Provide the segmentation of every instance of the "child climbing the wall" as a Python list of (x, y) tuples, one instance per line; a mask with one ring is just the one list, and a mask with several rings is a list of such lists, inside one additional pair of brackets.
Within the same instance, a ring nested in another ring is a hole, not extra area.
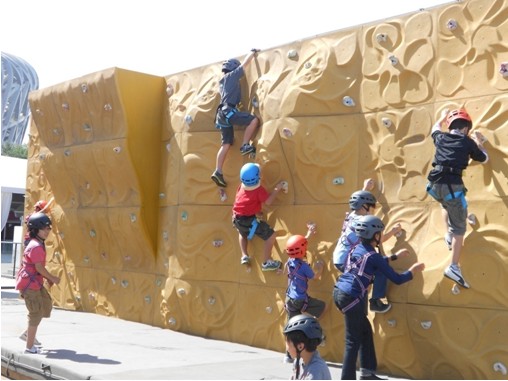
[[(324, 312), (326, 305), (324, 301), (311, 297), (308, 293), (308, 283), (310, 279), (320, 279), (324, 266), (323, 262), (318, 260), (315, 264), (315, 272), (307, 261), (307, 247), (310, 236), (316, 233), (316, 225), (309, 222), (306, 236), (296, 235), (291, 236), (287, 241), (286, 246), (286, 252), (289, 258), (285, 265), (285, 271), (288, 277), (288, 286), (286, 292), (285, 305), (288, 321), (294, 316), (301, 314), (306, 314), (314, 317), (318, 319)], [(289, 362), (293, 361), (290, 355), (287, 351), (284, 361)]]
[(238, 111), (238, 105), (241, 100), (241, 88), (240, 81), (244, 74), (244, 69), (252, 60), (259, 51), (258, 49), (252, 49), (242, 63), (233, 58), (223, 62), (222, 66), (223, 78), (219, 81), (220, 103), (217, 109), (215, 122), (217, 129), (220, 129), (221, 135), (221, 146), (217, 154), (216, 161), (216, 168), (210, 178), (220, 187), (226, 187), (227, 184), (223, 176), (223, 166), (229, 150), (234, 141), (234, 125), (246, 126), (240, 151), (242, 155), (249, 154), (255, 152), (255, 147), (250, 143), (257, 131), (259, 124), (259, 119), (254, 115), (247, 112)]
[(248, 253), (248, 242), (256, 235), (265, 241), (264, 248), (264, 260), (262, 264), (262, 271), (273, 271), (281, 268), (281, 261), (273, 260), (271, 252), (276, 238), (275, 231), (270, 227), (268, 223), (257, 216), (262, 210), (263, 205), (271, 205), (281, 190), (286, 190), (287, 183), (283, 181), (279, 182), (270, 194), (261, 184), (261, 172), (258, 164), (248, 163), (242, 166), (240, 173), (240, 177), (241, 183), (237, 190), (233, 208), (233, 224), (239, 233), (239, 240), (241, 251), (241, 264), (249, 265), (251, 259)]
[(304, 314), (300, 314), (291, 318), (286, 325), (283, 331), (286, 342), (286, 350), (295, 360), (293, 370), (292, 380), (332, 380), (331, 374), (327, 364), (321, 357), (317, 348), (322, 343), (323, 332), (319, 322), (313, 317)]
[[(479, 131), (475, 131), (473, 137), (469, 136), (472, 126), (472, 120), (466, 110), (462, 108), (448, 112), (448, 109), (443, 110), (439, 119), (432, 128), (431, 135), (436, 148), (431, 170), (428, 176), (427, 192), (442, 205), (442, 213), (447, 231), (444, 238), (447, 246), (452, 252), (451, 264), (444, 271), (445, 276), (465, 288), (471, 287), (463, 277), (459, 264), (461, 251), (466, 230), (467, 212), (467, 202), (465, 198), (467, 190), (464, 185), (462, 177), (463, 172), (468, 166), (470, 159), (483, 163), (488, 162), (488, 156), (483, 144), (483, 136)], [(445, 120), (449, 132), (441, 132), (441, 125)]]
[[(375, 183), (373, 179), (369, 178), (364, 181), (363, 189), (355, 192), (350, 196), (349, 203), (351, 212), (347, 213), (342, 227), (342, 231), (333, 254), (333, 260), (335, 267), (343, 273), (349, 259), (349, 255), (356, 245), (360, 244), (360, 240), (355, 233), (352, 227), (355, 221), (361, 216), (372, 214), (376, 206), (376, 198), (370, 191), (374, 189)], [(382, 299), (386, 299), (387, 285), (387, 279), (381, 271), (375, 274), (372, 293), (372, 297), (369, 301), (371, 311), (378, 313), (384, 313), (390, 310), (392, 304), (383, 302)], [(401, 225), (398, 223), (382, 237), (382, 243), (401, 231)], [(390, 256), (392, 260), (398, 259), (399, 253)], [(405, 251), (401, 251), (400, 255), (404, 255)]]

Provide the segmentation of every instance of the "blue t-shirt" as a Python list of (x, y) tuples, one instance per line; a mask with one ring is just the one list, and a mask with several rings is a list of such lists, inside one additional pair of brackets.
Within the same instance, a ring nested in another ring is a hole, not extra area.
[[(372, 278), (373, 274), (378, 270), (382, 272), (389, 280), (398, 285), (402, 284), (409, 281), (413, 278), (410, 270), (399, 274), (388, 264), (388, 257), (383, 256), (375, 251), (374, 247), (361, 243), (356, 246), (351, 255), (351, 260), (356, 261), (361, 257), (371, 252), (374, 252), (366, 260), (363, 272)], [(336, 283), (336, 287), (343, 292), (353, 297), (358, 297), (362, 296), (362, 289), (357, 280), (355, 279), (359, 279), (365, 289), (369, 286), (371, 280), (364, 276), (358, 276), (356, 269), (346, 269), (345, 273), (341, 275)]]
[(294, 258), (290, 258), (287, 262), (288, 280), (288, 286), (286, 294), (289, 298), (297, 300), (306, 299), (307, 297), (308, 284), (308, 280), (314, 278), (314, 273), (312, 269), (309, 264), (301, 259)]
[(221, 99), (221, 104), (225, 105), (229, 104), (235, 106), (239, 104), (241, 100), (241, 88), (240, 81), (244, 73), (243, 67), (241, 66), (230, 72), (225, 74), (219, 82), (219, 88)]
[[(316, 350), (308, 364), (302, 364), (302, 368), (299, 377), (300, 380), (330, 380), (332, 379), (330, 371), (326, 363), (322, 358), (317, 350)], [(294, 373), (291, 379), (294, 379), (295, 375)]]
[(333, 254), (333, 262), (336, 267), (342, 266), (346, 263), (347, 257), (351, 249), (358, 244), (360, 240), (355, 233), (352, 227), (353, 223), (360, 216), (353, 212), (348, 215), (344, 221), (341, 235), (338, 240), (335, 248)]

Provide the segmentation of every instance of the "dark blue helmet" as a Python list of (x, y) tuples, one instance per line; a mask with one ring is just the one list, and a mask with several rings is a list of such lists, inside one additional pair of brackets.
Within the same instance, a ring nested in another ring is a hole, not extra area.
[(223, 62), (222, 67), (222, 72), (227, 73), (232, 71), (239, 67), (241, 64), (239, 60), (232, 58), (234, 59), (229, 59)]

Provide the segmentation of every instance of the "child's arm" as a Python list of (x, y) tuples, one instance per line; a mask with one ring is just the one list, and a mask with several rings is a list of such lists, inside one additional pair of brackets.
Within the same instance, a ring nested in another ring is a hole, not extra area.
[(279, 182), (271, 193), (267, 200), (265, 202), (266, 205), (271, 205), (277, 196), (279, 192), (283, 190), (285, 181), (280, 181), (282, 182)]
[(249, 53), (245, 58), (241, 65), (244, 68), (250, 63), (255, 56), (260, 50), (258, 49), (252, 49)]
[(39, 263), (35, 263), (35, 267), (38, 273), (40, 274), (49, 281), (50, 285), (55, 284), (59, 284), (60, 280), (60, 278), (56, 276), (54, 276), (50, 273), (49, 272), (42, 263), (38, 262)]
[(394, 226), (391, 230), (387, 231), (383, 234), (382, 242), (384, 242), (391, 238), (393, 236), (401, 232), (402, 228), (400, 223), (398, 223), (394, 225)]
[(371, 178), (367, 178), (369, 179), (364, 180), (364, 184), (362, 190), (367, 191), (371, 191), (373, 190), (375, 185), (375, 181)]
[(442, 110), (440, 118), (438, 119), (432, 128), (431, 132), (431, 136), (435, 131), (440, 131), (442, 123), (444, 122), (449, 112), (449, 110), (450, 109), (446, 108)]
[(317, 260), (313, 266), (314, 276), (315, 277), (311, 279), (318, 280), (322, 279), (321, 278), (324, 267), (324, 262), (321, 260)]
[(316, 224), (312, 222), (308, 222), (307, 225), (307, 229), (308, 227), (307, 233), (305, 237), (307, 240), (311, 237), (310, 236), (316, 233)]
[(54, 197), (50, 197), (52, 198), (49, 200), (44, 208), (39, 211), (45, 213), (48, 211), (49, 213), (50, 207), (54, 201)]

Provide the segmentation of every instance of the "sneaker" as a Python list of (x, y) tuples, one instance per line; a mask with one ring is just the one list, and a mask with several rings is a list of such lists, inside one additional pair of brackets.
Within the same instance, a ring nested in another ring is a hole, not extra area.
[(451, 265), (444, 271), (444, 275), (448, 278), (454, 281), (461, 286), (467, 289), (470, 288), (469, 284), (466, 282), (461, 273), (460, 267)]
[[(27, 340), (27, 333), (26, 331), (22, 333), (19, 337), (19, 339), (20, 339), (26, 342)], [(42, 343), (40, 342), (35, 338), (34, 341), (34, 346), (42, 346)]]
[(276, 260), (269, 260), (262, 264), (262, 271), (271, 271), (278, 270), (281, 266), (281, 262)]
[(24, 352), (26, 354), (40, 354), (42, 352), (41, 348), (35, 346), (35, 345), (31, 347), (33, 348), (26, 348)]
[(227, 185), (223, 177), (223, 174), (219, 173), (216, 171), (211, 175), (211, 179), (215, 182), (217, 186), (222, 187), (226, 187)]
[(374, 374), (371, 374), (367, 376), (360, 376), (360, 380), (386, 380), (386, 379), (378, 377), (378, 376)]
[(370, 299), (370, 309), (372, 312), (379, 313), (385, 313), (391, 309), (391, 304), (389, 303), (384, 303), (379, 299)]
[(241, 154), (244, 155), (254, 152), (255, 152), (255, 147), (252, 145), (248, 144), (244, 144), (240, 149)]
[(445, 242), (448, 248), (448, 250), (452, 250), (452, 237), (450, 233), (447, 233), (444, 237)]
[(246, 255), (242, 255), (241, 260), (241, 264), (244, 265), (244, 264), (247, 265), (250, 263), (250, 256)]

